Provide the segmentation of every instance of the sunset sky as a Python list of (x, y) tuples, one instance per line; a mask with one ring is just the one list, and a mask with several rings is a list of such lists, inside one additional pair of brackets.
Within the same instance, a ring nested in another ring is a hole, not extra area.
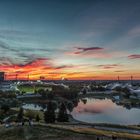
[(131, 74), (136, 79), (140, 79), (140, 0), (0, 0), (0, 71), (6, 72), (6, 79), (14, 79), (17, 73), (19, 79), (26, 79), (30, 74), (30, 79), (37, 79), (41, 76), (43, 76), (47, 79), (61, 79), (62, 77), (70, 79), (93, 79), (97, 80), (104, 79), (117, 79), (118, 74), (121, 79), (130, 79)]

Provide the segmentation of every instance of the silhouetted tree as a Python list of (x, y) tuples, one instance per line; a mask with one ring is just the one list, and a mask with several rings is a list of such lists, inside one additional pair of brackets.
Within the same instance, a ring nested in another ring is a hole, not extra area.
[(87, 99), (81, 99), (81, 100), (85, 105), (87, 103)]
[(24, 111), (22, 107), (21, 107), (17, 116), (17, 121), (20, 122), (23, 120)]
[(87, 91), (84, 87), (83, 92), (84, 96), (87, 92)]
[(66, 107), (64, 103), (63, 102), (60, 106), (59, 110), (58, 115), (57, 121), (60, 122), (68, 122), (68, 116)]
[(36, 122), (39, 122), (40, 121), (40, 117), (37, 113), (36, 118)]
[(123, 93), (124, 91), (125, 95), (123, 95), (127, 98), (129, 98), (130, 94), (131, 96), (130, 89), (126, 87), (125, 86), (122, 90)]
[(43, 89), (39, 89), (38, 92), (43, 98), (46, 98), (47, 96), (47, 94), (45, 90)]
[(67, 105), (67, 110), (68, 108), (69, 112), (73, 112), (72, 111), (74, 107), (73, 103), (72, 102), (68, 102)]
[(45, 92), (48, 92), (47, 97), (50, 101), (51, 100), (54, 98), (54, 94), (51, 92), (47, 91)]
[(74, 106), (75, 107), (79, 106), (78, 105), (79, 100), (77, 99), (76, 99), (72, 101)]
[(51, 102), (50, 101), (47, 105), (47, 109), (44, 113), (44, 119), (46, 123), (54, 123), (55, 121), (55, 110), (53, 106), (53, 103)]
[(4, 104), (4, 105), (1, 106), (1, 110), (5, 111), (3, 112), (6, 113), (10, 110), (10, 109), (9, 105)]

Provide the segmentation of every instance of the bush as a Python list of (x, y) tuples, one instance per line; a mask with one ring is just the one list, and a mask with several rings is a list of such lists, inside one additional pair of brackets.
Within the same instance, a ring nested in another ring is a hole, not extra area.
[(35, 118), (36, 114), (36, 113), (31, 110), (27, 110), (25, 113), (25, 116), (31, 119)]

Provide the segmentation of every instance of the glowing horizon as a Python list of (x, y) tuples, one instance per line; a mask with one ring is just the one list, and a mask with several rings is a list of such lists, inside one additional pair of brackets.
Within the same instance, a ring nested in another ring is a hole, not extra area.
[[(130, 80), (130, 76), (132, 75), (134, 77), (132, 78), (136, 80), (140, 79), (138, 72), (139, 71), (135, 71), (134, 74), (133, 74), (129, 72), (124, 74), (124, 71), (115, 71), (116, 67), (120, 67), (120, 65), (115, 65), (117, 64), (111, 65), (96, 65), (94, 71), (84, 71), (88, 67), (90, 66), (86, 65), (71, 65), (55, 66), (49, 62), (51, 60), (45, 59), (41, 59), (39, 58), (29, 63), (24, 65), (20, 65), (0, 66), (1, 70), (3, 70), (5, 73), (5, 79), (8, 80), (13, 80), (17, 79), (22, 80), (35, 80), (40, 79), (41, 75), (44, 79), (49, 80), (60, 80), (61, 78), (65, 78), (69, 80), (114, 80), (118, 78), (119, 75), (120, 80)], [(79, 71), (73, 72), (73, 69), (82, 69), (83, 71)], [(104, 75), (102, 75), (102, 73), (104, 70)], [(100, 67), (100, 72), (99, 70)]]

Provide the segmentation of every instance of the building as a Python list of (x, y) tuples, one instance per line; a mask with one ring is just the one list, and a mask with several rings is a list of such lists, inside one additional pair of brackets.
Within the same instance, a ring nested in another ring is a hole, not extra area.
[(4, 81), (5, 77), (5, 73), (4, 72), (0, 72), (0, 82), (3, 81)]
[(5, 82), (1, 82), (0, 85), (0, 91), (6, 92), (7, 91), (18, 91), (18, 89), (16, 85), (17, 84), (11, 83), (13, 82), (3, 81)]

